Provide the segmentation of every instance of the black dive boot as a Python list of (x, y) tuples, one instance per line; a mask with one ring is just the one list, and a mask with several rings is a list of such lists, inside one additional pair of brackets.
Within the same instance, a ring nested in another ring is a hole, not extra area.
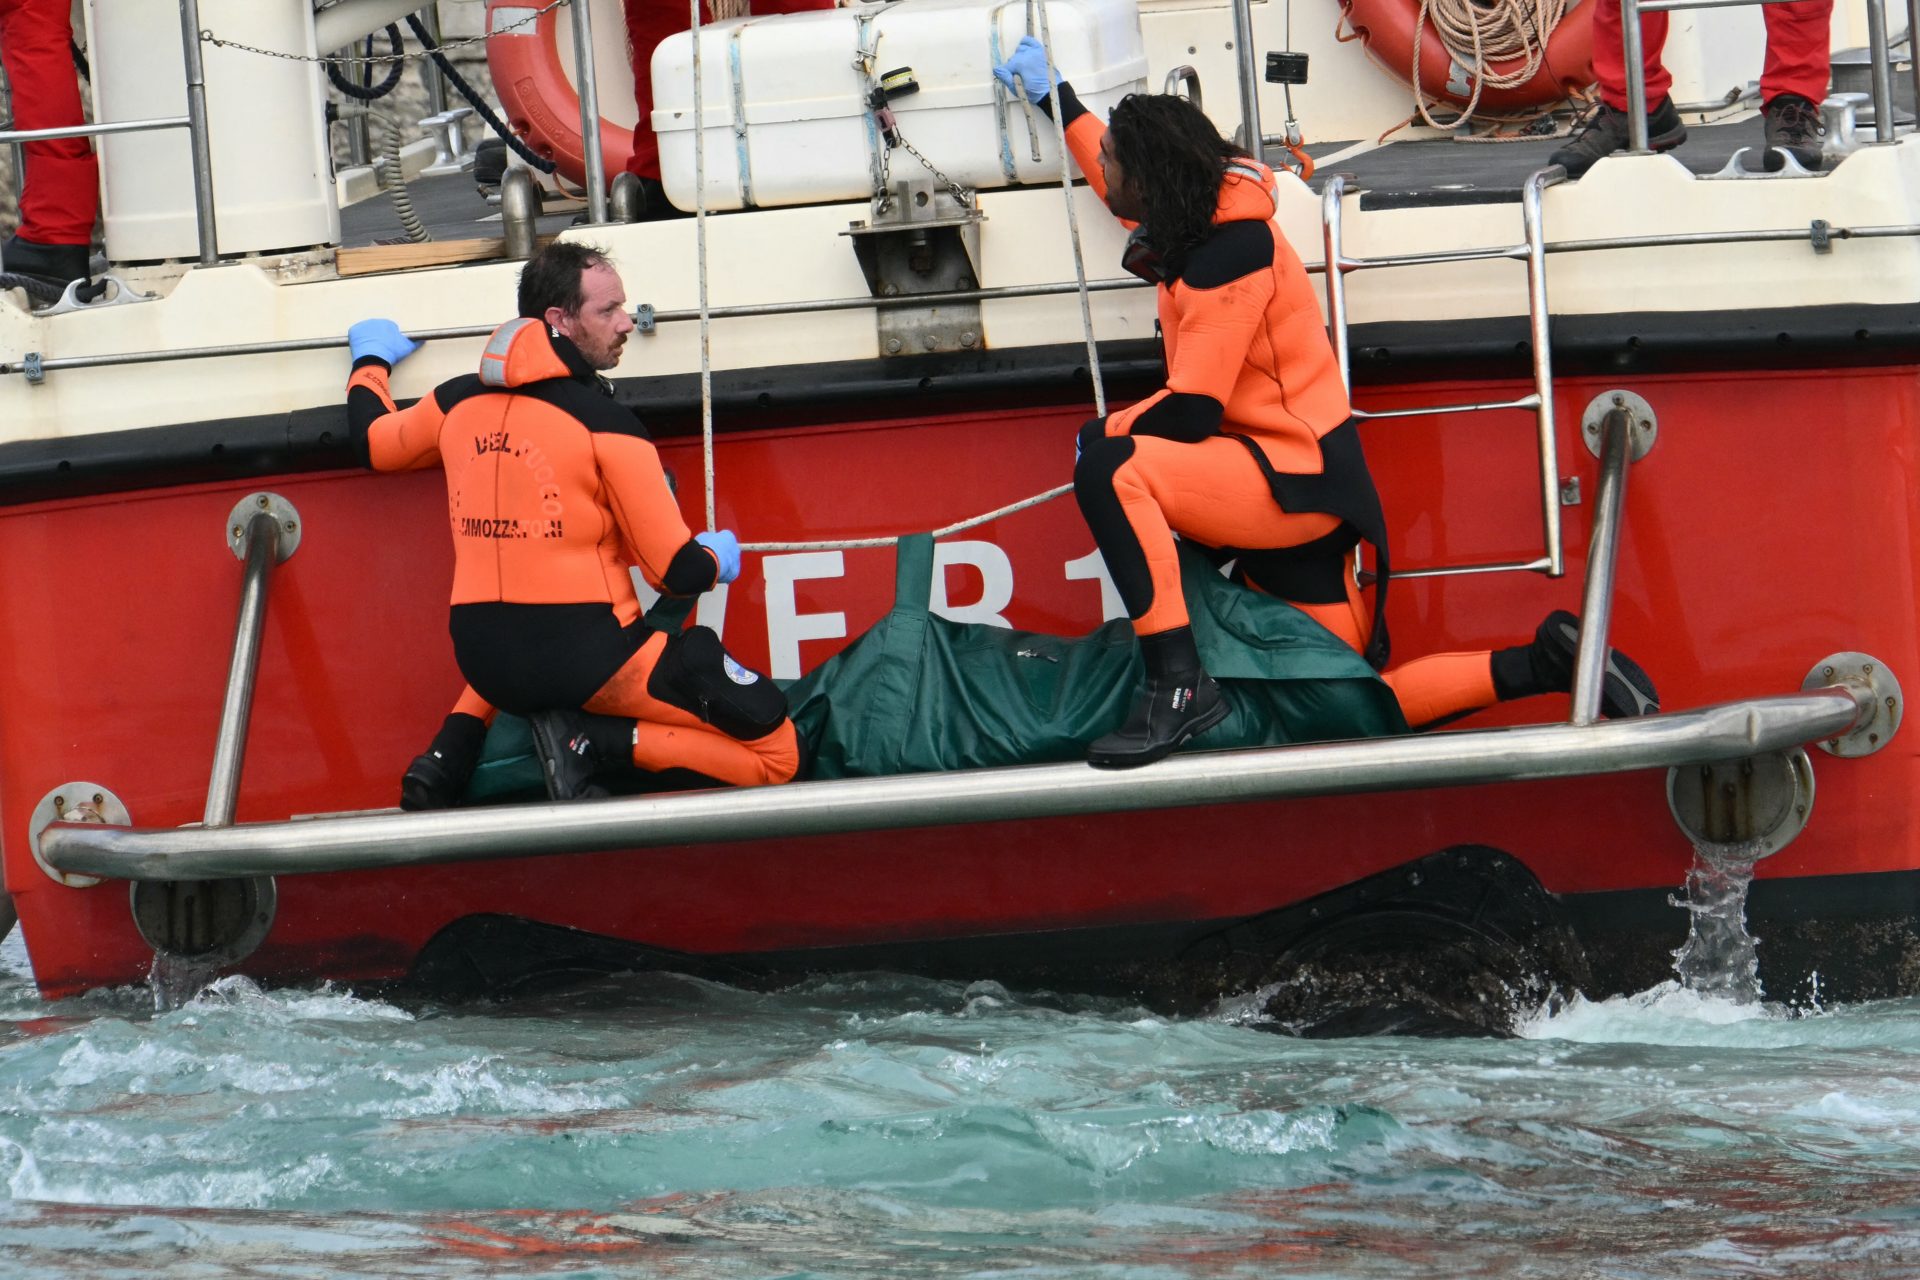
[(1159, 760), (1224, 719), (1230, 710), (1216, 682), (1201, 669), (1190, 627), (1184, 627), (1139, 638), (1147, 674), (1146, 685), (1120, 730), (1095, 740), (1088, 748), (1088, 761), (1098, 767), (1123, 768), (1142, 766)]
[(478, 763), (487, 730), (486, 722), (475, 716), (457, 712), (448, 716), (427, 751), (414, 759), (402, 778), (400, 806), (403, 810), (416, 811), (449, 808), (459, 803)]
[[(1492, 655), (1491, 668), (1496, 695), (1503, 701), (1536, 694), (1571, 691), (1580, 629), (1580, 619), (1561, 609), (1548, 615), (1538, 628), (1532, 644), (1499, 650)], [(1610, 649), (1603, 671), (1601, 712), (1604, 718), (1621, 718), (1658, 713), (1660, 701), (1653, 681), (1641, 667), (1618, 649)]]
[(0, 272), (30, 277), (57, 291), (63, 290), (70, 282), (89, 278), (90, 245), (49, 245), (26, 240), (15, 234), (0, 245)]
[(604, 769), (630, 765), (635, 722), (630, 718), (609, 717), (581, 711), (557, 710), (535, 713), (528, 718), (536, 750), (542, 762), (548, 793), (552, 800), (600, 798), (610, 793), (594, 779)]

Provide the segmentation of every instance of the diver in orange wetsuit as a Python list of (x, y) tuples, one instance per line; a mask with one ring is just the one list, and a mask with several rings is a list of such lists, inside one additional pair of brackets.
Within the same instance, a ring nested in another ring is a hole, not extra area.
[[(1175, 96), (1129, 95), (1103, 127), (1063, 81), (1057, 89), (1069, 147), (1095, 192), (1132, 232), (1124, 265), (1156, 284), (1168, 371), (1165, 387), (1140, 403), (1087, 422), (1079, 435), (1074, 481), (1081, 508), (1141, 643), (1148, 683), (1122, 728), (1089, 744), (1091, 763), (1125, 768), (1158, 760), (1226, 717), (1228, 706), (1200, 663), (1182, 597), (1174, 534), (1235, 554), (1238, 578), (1295, 604), (1382, 668), (1386, 663), (1385, 589), (1389, 574), (1383, 516), (1315, 292), (1298, 257), (1272, 224), (1279, 196), (1272, 171), (1229, 143), (1191, 102)], [(1531, 645), (1419, 659), (1385, 675), (1410, 723), (1419, 727), (1509, 698), (1569, 689), (1579, 623), (1558, 611), (1542, 623)], [(1658, 709), (1652, 684), (1638, 667), (1616, 652), (1606, 673), (1604, 709), (1611, 716)], [(1052, 72), (1040, 42), (1028, 36), (994, 75), (1012, 91), (1016, 75), (1029, 97), (1050, 114)], [(1380, 574), (1373, 608), (1365, 611), (1345, 561), (1361, 540), (1372, 544)]]
[(619, 277), (600, 250), (557, 241), (531, 259), (520, 278), (519, 317), (499, 326), (487, 344), (477, 373), (449, 380), (406, 409), (396, 409), (388, 388), (388, 370), (417, 347), (388, 320), (361, 321), (349, 333), (355, 360), (347, 397), (351, 430), (376, 470), (445, 469), (456, 560), (449, 623), (457, 661), (470, 686), (429, 754), (463, 787), (492, 706), (529, 717), (554, 799), (605, 793), (593, 780), (604, 768), (628, 764), (650, 772), (682, 767), (738, 786), (789, 781), (800, 767), (799, 743), (778, 687), (728, 657), (714, 631), (698, 626), (673, 634), (646, 625), (629, 570), (636, 567), (666, 595), (692, 596), (737, 576), (741, 552), (730, 531), (692, 534), (684, 524), (655, 450), (638, 419), (614, 399), (598, 371), (613, 368), (632, 325)]

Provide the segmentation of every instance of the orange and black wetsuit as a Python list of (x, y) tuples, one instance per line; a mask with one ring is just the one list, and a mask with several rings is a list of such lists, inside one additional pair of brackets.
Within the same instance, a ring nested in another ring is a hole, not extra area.
[[(479, 699), (517, 714), (568, 708), (637, 719), (632, 759), (642, 769), (685, 768), (736, 784), (788, 781), (799, 764), (795, 734), (777, 687), (727, 659), (712, 632), (700, 627), (671, 635), (646, 625), (629, 570), (634, 566), (667, 595), (695, 595), (715, 585), (719, 564), (684, 525), (654, 447), (636, 416), (617, 402), (574, 345), (535, 319), (502, 324), (487, 344), (478, 373), (450, 380), (404, 410), (394, 407), (385, 362), (369, 356), (356, 361), (349, 383), (349, 422), (370, 466), (391, 472), (440, 465), (445, 470), (455, 559), (449, 628), (460, 668)], [(459, 709), (474, 712), (476, 704), (464, 696)]]
[[(1212, 233), (1175, 263), (1158, 261), (1146, 228), (1135, 228), (1126, 265), (1155, 281), (1167, 366), (1166, 386), (1145, 400), (1085, 424), (1075, 476), (1076, 496), (1137, 634), (1153, 636), (1187, 625), (1173, 533), (1236, 556), (1236, 577), (1294, 604), (1382, 668), (1389, 652), (1384, 616), (1388, 562), (1383, 511), (1363, 454), (1338, 362), (1325, 330), (1317, 295), (1301, 262), (1272, 221), (1279, 197), (1272, 170), (1250, 158), (1230, 162), (1220, 184)], [(1386, 675), (1412, 724), (1423, 724), (1493, 702), (1488, 653), (1425, 657)], [(1059, 89), (1069, 147), (1097, 195), (1107, 196), (1099, 154), (1105, 127), (1063, 82)], [(1361, 539), (1372, 544), (1379, 572), (1373, 608), (1364, 607), (1346, 557)]]

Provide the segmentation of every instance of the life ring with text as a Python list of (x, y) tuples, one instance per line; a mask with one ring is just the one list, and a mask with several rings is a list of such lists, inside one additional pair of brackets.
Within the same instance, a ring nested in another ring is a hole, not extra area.
[[(486, 54), (495, 92), (509, 126), (536, 152), (554, 163), (559, 174), (575, 185), (584, 183), (586, 164), (578, 93), (570, 76), (571, 40), (565, 60), (560, 51), (558, 8), (548, 10), (531, 23), (520, 25), (533, 8), (526, 0), (486, 0)], [(604, 170), (609, 179), (624, 170), (632, 153), (632, 128), (601, 117), (599, 124)], [(608, 83), (603, 58), (597, 92), (604, 105), (609, 91), (631, 95), (631, 81), (624, 88)], [(618, 15), (595, 12), (602, 21)]]
[[(1545, 54), (1535, 75), (1523, 83), (1505, 87), (1485, 86), (1480, 95), (1475, 111), (1500, 114), (1540, 107), (1577, 94), (1593, 83), (1591, 11), (1598, 0), (1586, 0), (1569, 9), (1549, 36)], [(1347, 23), (1370, 56), (1404, 81), (1413, 82), (1414, 36), (1421, 11), (1418, 0), (1340, 0)], [(1473, 96), (1474, 77), (1451, 59), (1434, 24), (1428, 21), (1421, 36), (1420, 90), (1431, 100), (1464, 109)], [(1496, 75), (1522, 66), (1518, 58), (1491, 64), (1487, 70)]]

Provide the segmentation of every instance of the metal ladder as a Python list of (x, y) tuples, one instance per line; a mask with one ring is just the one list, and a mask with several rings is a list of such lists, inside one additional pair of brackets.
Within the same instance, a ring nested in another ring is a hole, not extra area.
[(1522, 193), (1524, 240), (1517, 245), (1401, 254), (1372, 258), (1354, 258), (1345, 253), (1342, 242), (1344, 175), (1329, 176), (1323, 191), (1321, 206), (1329, 326), (1343, 381), (1351, 393), (1350, 354), (1345, 277), (1350, 272), (1374, 268), (1512, 259), (1526, 262), (1530, 344), (1534, 387), (1531, 393), (1512, 400), (1448, 404), (1379, 411), (1352, 410), (1353, 418), (1371, 420), (1499, 410), (1532, 410), (1536, 425), (1544, 553), (1530, 560), (1394, 569), (1396, 579), (1530, 570), (1558, 578), (1564, 571), (1547, 294), (1542, 196), (1544, 189), (1565, 179), (1564, 171), (1557, 166), (1535, 171), (1526, 179)]

